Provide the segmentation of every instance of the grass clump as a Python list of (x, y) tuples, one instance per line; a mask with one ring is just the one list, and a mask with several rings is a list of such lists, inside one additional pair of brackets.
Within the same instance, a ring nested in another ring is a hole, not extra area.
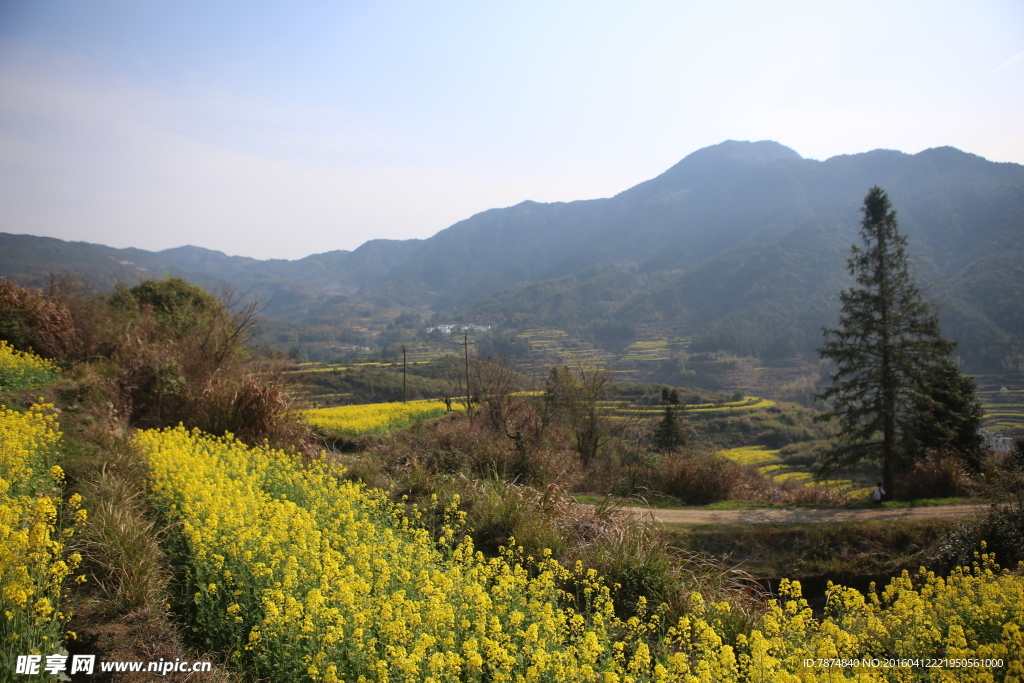
[(134, 480), (110, 469), (104, 469), (82, 484), (92, 515), (78, 542), (94, 586), (98, 587), (111, 611), (118, 613), (153, 610), (163, 613), (159, 606), (166, 601), (166, 584), (170, 577), (166, 569), (166, 562), (158, 540), (161, 536), (156, 522), (150, 517), (143, 496), (145, 491)]
[(979, 492), (981, 488), (965, 459), (957, 452), (951, 449), (939, 449), (930, 451), (922, 458), (914, 462), (912, 469), (903, 477), (898, 492), (901, 500), (966, 497)]

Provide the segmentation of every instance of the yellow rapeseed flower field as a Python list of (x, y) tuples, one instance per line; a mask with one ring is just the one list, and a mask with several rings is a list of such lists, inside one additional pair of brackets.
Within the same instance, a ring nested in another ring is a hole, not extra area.
[[(412, 424), (417, 421), (436, 418), (445, 414), (446, 407), (443, 401), (435, 399), (424, 399), (402, 403), (398, 402), (355, 405), (314, 409), (304, 411), (305, 419), (314, 427), (338, 436), (349, 436), (354, 437), (369, 433), (387, 433)], [(453, 402), (452, 409), (463, 410), (464, 406), (457, 402)]]
[(76, 553), (65, 559), (65, 541), (71, 531), (70, 527), (62, 531), (58, 528), (58, 520), (64, 506), (74, 521), (82, 522), (86, 513), (79, 508), (80, 497), (75, 495), (64, 505), (61, 500), (62, 469), (51, 462), (60, 437), (54, 415), (49, 410), (53, 406), (37, 405), (24, 414), (0, 406), (0, 672), (14, 672), (17, 655), (51, 654), (60, 648), (60, 629), (67, 616), (59, 612), (62, 584), (81, 559)]
[(771, 603), (758, 629), (729, 641), (721, 630), (730, 606), (693, 596), (687, 615), (674, 624), (663, 624), (658, 609), (623, 620), (614, 613), (609, 588), (593, 570), (563, 567), (549, 557), (525, 558), (513, 549), (494, 559), (475, 552), (468, 538), (458, 541), (459, 514), (452, 508), (438, 542), (380, 494), (341, 479), (335, 466), (322, 460), (306, 463), (281, 452), (178, 428), (138, 434), (151, 469), (154, 500), (181, 531), (173, 545), (187, 571), (192, 627), (209, 649), (226, 653), (231, 664), (249, 678), (282, 681), (370, 682), (519, 681), (648, 683), (674, 681), (1024, 681), (1024, 577), (999, 569), (992, 558), (981, 554), (976, 565), (943, 578), (924, 573), (896, 579), (878, 595), (832, 586), (825, 618), (815, 619), (795, 582), (782, 584), (782, 599)]
[(48, 383), (59, 373), (59, 369), (51, 362), (31, 353), (18, 351), (13, 348), (5, 341), (0, 340), (0, 390), (9, 391), (37, 387)]
[(780, 461), (777, 449), (771, 449), (762, 445), (756, 445), (754, 446), (746, 446), (722, 450), (719, 453), (730, 460), (741, 465), (762, 465), (770, 463), (776, 463)]
[[(182, 429), (142, 432), (139, 437), (153, 471), (153, 491), (162, 508), (180, 521), (198, 630), (206, 636), (209, 647), (229, 651), (233, 661), (253, 676), (279, 680), (412, 681), (511, 680), (528, 674), (533, 680), (587, 680), (616, 665), (614, 653), (608, 648), (609, 630), (616, 622), (607, 588), (579, 567), (574, 574), (546, 557), (533, 563), (531, 572), (513, 556), (489, 560), (474, 551), (468, 538), (457, 543), (451, 525), (441, 532), (442, 553), (426, 531), (405, 520), (382, 496), (340, 479), (330, 465), (320, 461), (304, 467), (280, 451), (255, 447)], [(560, 586), (572, 580), (579, 584), (584, 611), (570, 609)]]

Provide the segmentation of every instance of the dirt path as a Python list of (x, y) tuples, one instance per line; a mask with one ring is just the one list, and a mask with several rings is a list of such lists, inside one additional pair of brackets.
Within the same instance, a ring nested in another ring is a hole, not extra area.
[(948, 505), (939, 506), (900, 508), (830, 509), (797, 508), (779, 509), (727, 510), (623, 508), (633, 514), (643, 516), (652, 515), (656, 521), (668, 524), (746, 524), (769, 523), (774, 524), (820, 522), (863, 522), (877, 520), (916, 519), (946, 519), (985, 516), (987, 505)]

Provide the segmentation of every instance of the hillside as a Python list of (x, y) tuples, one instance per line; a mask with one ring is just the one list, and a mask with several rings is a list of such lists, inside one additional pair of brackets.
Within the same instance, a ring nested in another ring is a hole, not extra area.
[(688, 342), (688, 349), (782, 359), (811, 354), (820, 341), (820, 327), (836, 320), (838, 291), (849, 284), (844, 265), (851, 244), (857, 240), (860, 203), (869, 186), (880, 185), (890, 195), (917, 262), (918, 278), (942, 309), (945, 334), (960, 341), (960, 354), (974, 372), (1016, 370), (1024, 360), (1024, 166), (991, 162), (946, 146), (912, 155), (886, 149), (813, 161), (776, 142), (726, 142), (694, 152), (659, 176), (607, 199), (545, 204), (529, 202), (476, 214), (423, 241), (369, 241), (354, 251), (331, 251), (294, 261), (259, 261), (188, 246), (156, 253), (0, 233), (0, 275), (38, 282), (58, 268), (81, 272), (98, 285), (150, 276), (178, 275), (209, 287), (229, 287), (263, 299), (267, 317), (348, 330), (352, 339), (370, 340), (404, 309), (435, 316), (435, 322), (480, 321), (513, 330), (534, 327), (556, 328), (599, 345), (615, 347), (643, 338), (643, 327), (655, 325)]
[(0, 233), (0, 275), (29, 284), (44, 285), (52, 273), (66, 271), (81, 277), (98, 289), (110, 288), (116, 282), (134, 284), (144, 279), (168, 276), (181, 277), (210, 289), (244, 292), (265, 302), (267, 315), (284, 319), (303, 319), (311, 303), (327, 297), (346, 297), (354, 294), (377, 278), (385, 276), (417, 250), (421, 240), (369, 240), (354, 251), (337, 250), (313, 255), (297, 260), (263, 260), (234, 256), (194, 246), (186, 246), (154, 252), (131, 248), (121, 249), (81, 242), (69, 242), (52, 238)]
[[(883, 151), (819, 162), (788, 157), (764, 161), (726, 159), (733, 173), (717, 177), (710, 173), (700, 185), (696, 172), (685, 173), (695, 153), (662, 176), (609, 201), (675, 204), (676, 230), (659, 230), (647, 204), (620, 213), (599, 233), (582, 240), (592, 252), (607, 245), (622, 258), (574, 270), (570, 275), (522, 285), (461, 307), (465, 318), (483, 317), (516, 325), (525, 320), (581, 332), (601, 341), (630, 340), (638, 323), (672, 322), (679, 337), (695, 337), (694, 350), (728, 350), (736, 354), (783, 358), (812, 351), (820, 343), (820, 327), (836, 320), (838, 291), (849, 284), (844, 261), (857, 237), (860, 202), (867, 188), (877, 183), (889, 191), (917, 262), (919, 279), (942, 309), (946, 334), (961, 341), (961, 352), (970, 364), (994, 369), (1020, 352), (1022, 300), (1024, 241), (1024, 168), (1010, 164), (997, 164), (948, 148), (908, 155)], [(636, 244), (649, 240), (645, 258), (627, 244), (616, 244), (616, 235), (630, 235)], [(640, 217), (647, 210), (649, 218), (630, 231), (621, 216)], [(684, 178), (697, 181), (693, 188), (682, 188)]]

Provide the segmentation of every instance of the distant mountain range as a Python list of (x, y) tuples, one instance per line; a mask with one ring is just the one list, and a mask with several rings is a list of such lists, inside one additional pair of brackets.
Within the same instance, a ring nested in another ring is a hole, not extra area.
[(508, 327), (551, 326), (603, 343), (621, 343), (655, 322), (691, 339), (693, 348), (774, 357), (812, 352), (821, 340), (820, 326), (836, 323), (839, 290), (851, 284), (844, 265), (851, 244), (858, 241), (859, 206), (871, 185), (887, 190), (917, 263), (918, 278), (941, 308), (946, 335), (961, 342), (961, 356), (976, 370), (1011, 369), (1024, 361), (1024, 165), (991, 162), (946, 146), (911, 155), (885, 149), (815, 162), (776, 142), (726, 142), (694, 152), (661, 175), (610, 198), (551, 204), (530, 202), (476, 214), (425, 240), (373, 240), (352, 251), (331, 251), (294, 261), (245, 259), (191, 246), (155, 252), (0, 233), (0, 275), (40, 283), (54, 270), (70, 269), (100, 287), (144, 277), (181, 276), (208, 287), (250, 291), (267, 302), (266, 315), (305, 323), (351, 325), (355, 309), (368, 306), (425, 311), (445, 320), (483, 321)]

